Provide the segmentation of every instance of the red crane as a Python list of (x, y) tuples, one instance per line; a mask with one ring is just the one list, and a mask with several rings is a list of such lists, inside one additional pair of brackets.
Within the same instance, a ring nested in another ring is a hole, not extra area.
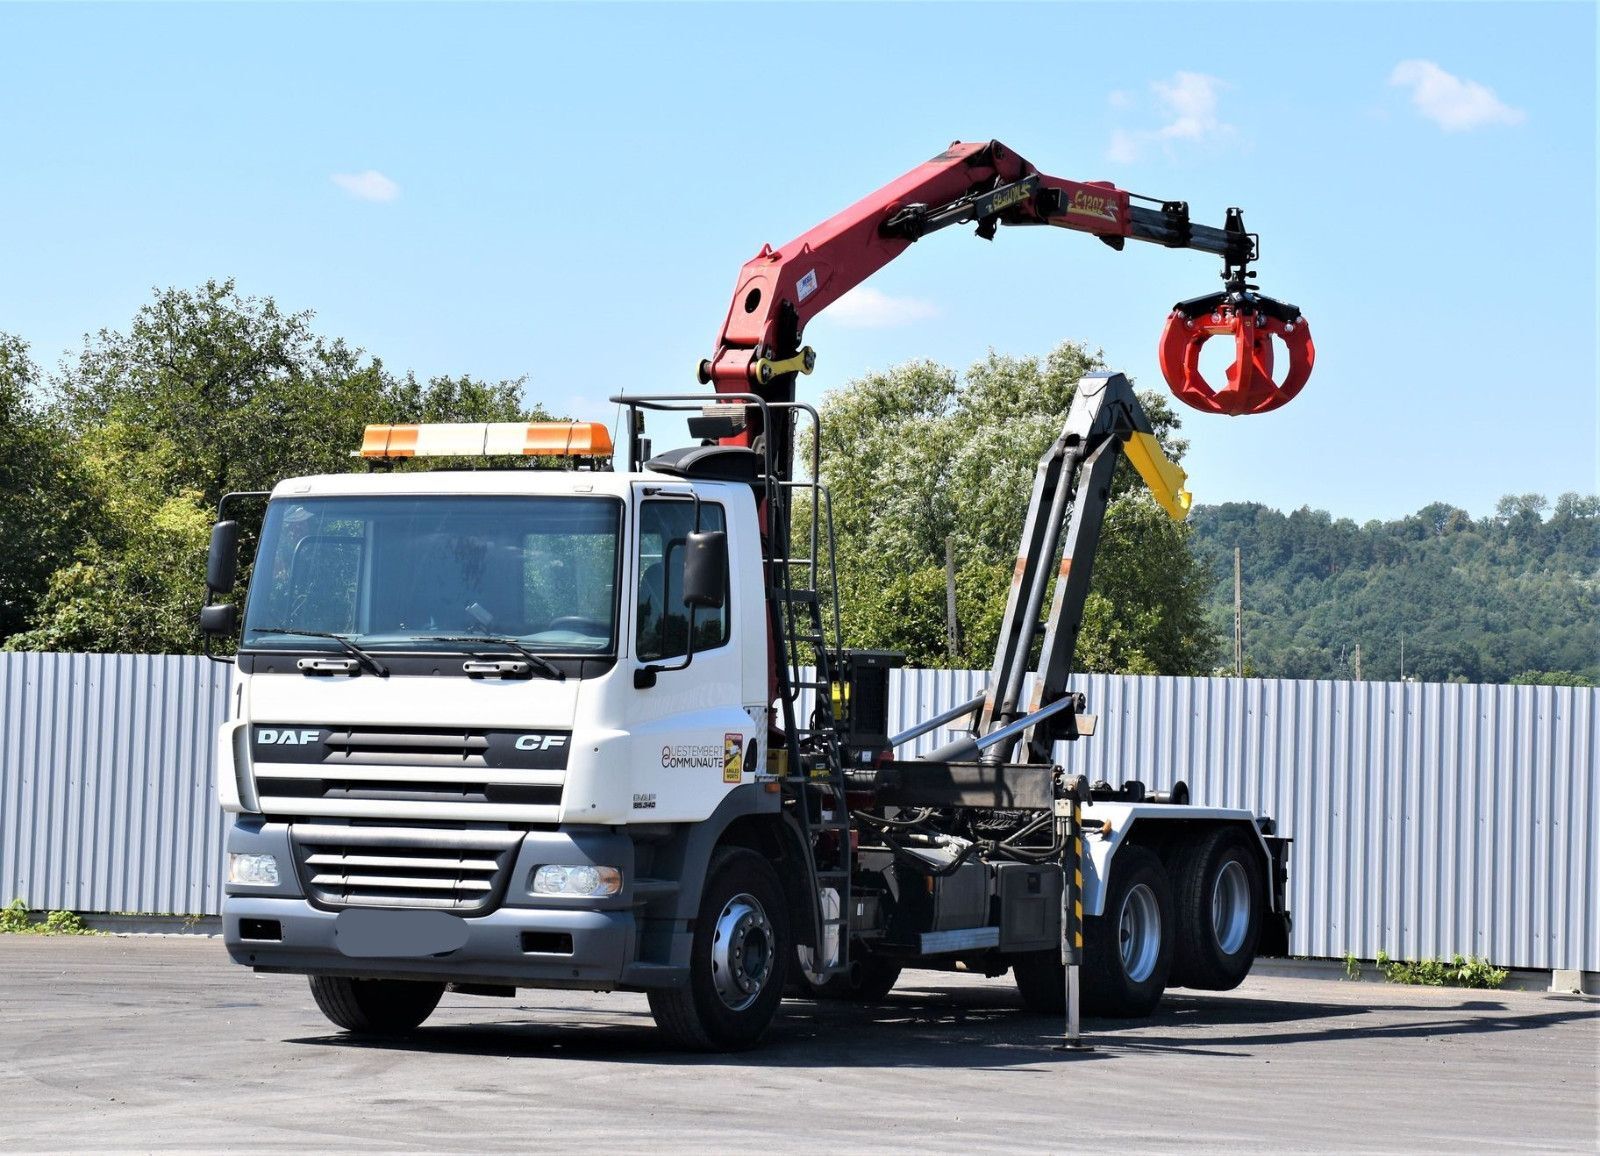
[[(955, 142), (948, 149), (776, 250), (767, 245), (743, 267), (713, 356), (699, 364), (699, 380), (725, 393), (753, 392), (770, 401), (793, 401), (795, 375), (812, 371), (816, 355), (801, 342), (806, 322), (928, 234), (954, 224), (973, 223), (979, 236), (990, 240), (1000, 225), (1049, 225), (1089, 233), (1120, 251), (1128, 238), (1222, 256), (1224, 290), (1177, 304), (1169, 316), (1160, 347), (1160, 366), (1177, 398), (1203, 411), (1227, 414), (1261, 413), (1286, 403), (1305, 385), (1315, 357), (1309, 329), (1298, 308), (1257, 294), (1248, 265), (1258, 257), (1258, 236), (1245, 230), (1241, 211), (1229, 208), (1223, 228), (1192, 223), (1186, 202), (1156, 200), (1127, 192), (1107, 182), (1078, 182), (1045, 174), (1001, 142)], [(1232, 335), (1237, 352), (1224, 384), (1214, 386), (1199, 373), (1199, 349), (1209, 336)], [(774, 418), (774, 460), (786, 476), (791, 462), (787, 419)], [(1284, 342), (1290, 362), (1281, 380), (1274, 378), (1273, 336)], [(747, 445), (762, 433), (758, 418), (727, 442)]]

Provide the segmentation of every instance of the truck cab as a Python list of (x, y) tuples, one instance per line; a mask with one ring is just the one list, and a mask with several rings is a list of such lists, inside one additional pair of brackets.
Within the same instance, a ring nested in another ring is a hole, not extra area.
[[(218, 736), (218, 791), (230, 824), (223, 934), (231, 957), (261, 971), (305, 972), (346, 1002), (379, 989), (350, 981), (422, 981), (509, 993), (519, 986), (680, 989), (687, 980), (693, 928), (712, 851), (730, 836), (775, 858), (780, 797), (766, 772), (769, 699), (765, 580), (754, 490), (747, 482), (696, 477), (694, 464), (669, 472), (581, 468), (394, 471), (295, 478), (278, 483), (268, 498), (240, 630), (231, 714)], [(377, 1024), (384, 1016), (376, 1009), (355, 1019)]]

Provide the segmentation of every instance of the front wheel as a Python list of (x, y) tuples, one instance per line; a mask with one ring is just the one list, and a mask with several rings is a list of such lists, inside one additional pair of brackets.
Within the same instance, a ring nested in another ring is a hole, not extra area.
[(781, 1000), (792, 947), (782, 887), (771, 865), (763, 857), (743, 848), (719, 848), (714, 854), (699, 911), (690, 956), (689, 983), (681, 988), (649, 992), (649, 1005), (657, 1025), (677, 1046), (700, 1051), (729, 1051), (752, 1047), (768, 1029)]
[(309, 980), (312, 993), (320, 1010), (334, 1024), (353, 1033), (373, 1035), (396, 1035), (415, 1029), (428, 1018), (441, 1000), (446, 985), (436, 982), (358, 979), (338, 976), (310, 976)]

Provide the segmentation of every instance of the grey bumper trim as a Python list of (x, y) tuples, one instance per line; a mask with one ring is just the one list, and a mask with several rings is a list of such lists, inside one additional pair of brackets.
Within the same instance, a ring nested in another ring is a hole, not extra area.
[[(342, 953), (335, 936), (336, 913), (317, 909), (297, 898), (229, 896), (223, 916), (224, 942), (233, 961), (259, 970), (358, 977), (489, 983), (520, 987), (576, 988), (598, 990), (679, 986), (686, 980), (681, 969), (635, 965), (635, 921), (631, 911), (536, 907), (505, 907), (485, 915), (464, 918), (468, 939), (462, 947), (439, 956), (354, 958)], [(523, 952), (523, 932), (553, 933), (571, 936), (571, 954)], [(282, 928), (281, 942), (242, 938), (240, 920), (276, 920)]]

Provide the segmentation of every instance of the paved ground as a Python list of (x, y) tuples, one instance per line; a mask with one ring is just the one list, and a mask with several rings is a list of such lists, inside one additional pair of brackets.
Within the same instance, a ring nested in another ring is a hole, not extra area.
[(886, 1005), (872, 1009), (789, 1002), (762, 1050), (736, 1057), (677, 1057), (657, 1042), (642, 996), (526, 992), (516, 1001), (452, 996), (406, 1046), (357, 1044), (324, 1023), (301, 978), (256, 976), (229, 963), (218, 941), (192, 938), (52, 939), (0, 936), (0, 1150), (419, 1150), (637, 1152), (792, 1152), (804, 1144), (840, 1152), (1146, 1150), (1444, 1150), (1596, 1151), (1600, 1146), (1600, 1000), (1543, 994), (1421, 989), (1315, 980), (1253, 979), (1228, 995), (1172, 995), (1160, 1016), (1133, 1027), (1089, 1020), (1098, 1050), (1075, 1057), (1049, 1050), (1055, 1023), (1020, 1012), (1009, 981), (912, 972)]

